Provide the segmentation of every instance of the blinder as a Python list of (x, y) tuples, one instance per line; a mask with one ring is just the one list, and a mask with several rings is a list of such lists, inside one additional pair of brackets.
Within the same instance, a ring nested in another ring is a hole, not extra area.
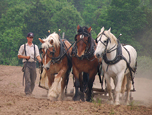
[[(109, 41), (111, 44), (111, 39), (104, 34), (104, 31), (100, 37), (99, 41), (105, 46), (109, 45), (108, 44)], [(104, 35), (108, 38), (105, 45), (104, 41), (103, 43), (101, 40), (102, 35)], [(98, 37), (95, 39), (96, 44), (97, 43), (98, 43), (97, 39)]]
[(75, 41), (77, 41), (77, 36), (80, 35), (84, 35), (84, 37), (88, 37), (88, 42), (90, 43), (91, 42), (90, 37), (91, 36), (89, 32), (88, 34), (87, 28), (88, 29), (87, 27), (80, 27), (79, 31), (78, 29), (78, 33), (79, 34), (75, 35)]
[(97, 38), (95, 40), (96, 43), (98, 43)]
[(41, 47), (39, 50), (40, 54), (44, 53), (43, 52)]
[(75, 39), (76, 42), (77, 40), (77, 36), (76, 34), (74, 39)]
[[(88, 37), (88, 43), (92, 42), (91, 41), (89, 33), (87, 36), (87, 34), (81, 34), (84, 35), (84, 37)], [(77, 36), (80, 35), (82, 35), (78, 33), (79, 34), (75, 35), (75, 39), (74, 37), (75, 41), (77, 41)]]

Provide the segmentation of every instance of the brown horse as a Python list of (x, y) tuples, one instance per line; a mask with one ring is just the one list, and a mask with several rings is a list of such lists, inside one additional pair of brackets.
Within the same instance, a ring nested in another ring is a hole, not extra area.
[(87, 86), (88, 86), (86, 94), (86, 101), (90, 101), (91, 99), (92, 88), (95, 77), (98, 71), (98, 69), (101, 63), (101, 59), (99, 62), (99, 60), (95, 58), (94, 53), (96, 46), (94, 39), (92, 39), (91, 34), (91, 26), (90, 28), (83, 26), (85, 27), (80, 27), (78, 24), (77, 29), (78, 34), (75, 37), (75, 41), (76, 41), (74, 46), (72, 50), (72, 64), (73, 74), (75, 78), (76, 83), (75, 84), (75, 94), (73, 98), (73, 100), (78, 100), (79, 95), (78, 93), (78, 89), (79, 85), (78, 85), (80, 82), (80, 97), (82, 101), (84, 101), (84, 97), (83, 82), (82, 72), (88, 73), (89, 75), (88, 82)]
[[(45, 39), (40, 39), (39, 37), (39, 40), (42, 44), (43, 60), (42, 59), (44, 69), (46, 70), (46, 75), (48, 78), (48, 83), (49, 89), (48, 94), (48, 98), (52, 100), (57, 99), (59, 95), (59, 100), (63, 100), (64, 96), (64, 91), (66, 84), (67, 86), (69, 74), (71, 70), (70, 56), (72, 50), (71, 45), (68, 41), (64, 39), (60, 39), (59, 35), (55, 32), (51, 34)], [(62, 90), (58, 91), (58, 87), (60, 80), (61, 82), (61, 89)]]

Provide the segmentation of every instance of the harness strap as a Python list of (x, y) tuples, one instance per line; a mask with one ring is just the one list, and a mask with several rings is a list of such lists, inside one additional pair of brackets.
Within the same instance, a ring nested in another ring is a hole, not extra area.
[[(35, 48), (35, 44), (33, 44), (34, 46), (34, 60), (35, 62), (36, 55)], [(26, 44), (24, 44), (24, 48), (25, 56), (27, 56), (26, 49)], [(28, 61), (27, 58), (26, 60)]]
[[(24, 48), (25, 56), (27, 56), (26, 51), (26, 44), (24, 44)], [(26, 60), (28, 61), (27, 58)]]
[(133, 89), (135, 92), (134, 83), (134, 79), (132, 73), (133, 71), (135, 74), (135, 70), (134, 70), (130, 67), (131, 59), (129, 51), (124, 47), (123, 47), (127, 52), (129, 56), (129, 63), (127, 60), (122, 54), (122, 47), (120, 46), (123, 46), (119, 43), (118, 42), (116, 57), (115, 56), (114, 60), (108, 60), (105, 52), (104, 56), (103, 54), (103, 58), (106, 64), (107, 64), (107, 68), (106, 71), (108, 71), (109, 64), (110, 65), (111, 65), (115, 64), (121, 60), (124, 60), (126, 62), (127, 66), (126, 71), (128, 67), (130, 74), (132, 81)]

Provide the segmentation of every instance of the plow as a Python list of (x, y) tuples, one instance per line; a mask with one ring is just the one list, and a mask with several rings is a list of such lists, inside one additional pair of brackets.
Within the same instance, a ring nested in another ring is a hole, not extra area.
[[(106, 88), (103, 88), (103, 79), (100, 78), (103, 76), (99, 76), (99, 80), (95, 81), (100, 83), (98, 83), (99, 85), (99, 87), (93, 87), (92, 90), (92, 96), (94, 97), (98, 97), (96, 96), (103, 98), (107, 98), (108, 96), (108, 91), (107, 93)], [(45, 70), (42, 70), (44, 71), (40, 73), (39, 87), (44, 89), (47, 90), (49, 89), (48, 84), (48, 80)], [(75, 88), (72, 88), (69, 92), (69, 90), (68, 86), (66, 90), (65, 88), (65, 96), (68, 97), (72, 97), (70, 98), (74, 97), (74, 92), (75, 94), (74, 89)], [(130, 100), (133, 100), (132, 94), (131, 93), (136, 91), (132, 89), (131, 91), (130, 89), (131, 94), (130, 92)], [(112, 93), (114, 93), (114, 89), (112, 89)], [(104, 86), (106, 84), (105, 82)], [(73, 87), (75, 86), (71, 86)], [(96, 78), (97, 80), (97, 77)]]

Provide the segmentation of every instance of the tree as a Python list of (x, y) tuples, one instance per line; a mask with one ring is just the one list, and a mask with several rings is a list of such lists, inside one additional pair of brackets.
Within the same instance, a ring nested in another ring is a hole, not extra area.
[(36, 0), (32, 2), (30, 7), (29, 10), (28, 9), (24, 16), (24, 22), (26, 26), (23, 30), (24, 37), (25, 35), (26, 37), (27, 33), (32, 32), (34, 33), (34, 43), (38, 44), (39, 43), (38, 38), (40, 37), (44, 37), (44, 35), (46, 35), (50, 25), (49, 20), (49, 10), (46, 10), (46, 9), (45, 5), (42, 4), (40, 0)]
[(22, 31), (23, 27), (25, 27), (24, 22), (23, 16), (26, 9), (23, 5), (24, 4), (21, 4), (9, 9), (8, 9), (6, 13), (4, 14), (2, 14), (2, 16), (0, 20), (0, 57), (1, 55), (0, 63), (2, 64), (13, 65), (17, 65), (18, 61), (17, 56), (17, 54), (19, 47), (24, 39)]
[(54, 30), (58, 30), (60, 27), (61, 31), (61, 32), (65, 32), (65, 38), (70, 39), (68, 40), (73, 41), (76, 34), (76, 28), (78, 24), (80, 25), (84, 25), (84, 22), (81, 16), (80, 15), (79, 11), (78, 13), (77, 11), (74, 7), (70, 6), (66, 6), (68, 7), (64, 7), (59, 11), (55, 14), (54, 15), (51, 19), (51, 25), (53, 26), (50, 26), (51, 30), (56, 29)]
[(0, 56), (1, 54), (0, 62), (1, 64), (10, 65), (17, 65), (18, 63), (17, 54), (20, 44), (19, 46), (20, 39), (21, 39), (25, 38), (22, 36), (22, 28), (18, 27), (14, 27), (16, 28), (12, 28), (7, 30), (1, 35), (0, 44)]
[(107, 14), (102, 15), (102, 14), (99, 16), (98, 23), (100, 27), (105, 26), (108, 30), (111, 26), (112, 30), (112, 34), (113, 33), (118, 37), (121, 32), (123, 35), (120, 39), (121, 42), (126, 44), (130, 44), (134, 46), (137, 50), (140, 50), (142, 48), (139, 43), (135, 40), (135, 36), (138, 32), (144, 28), (144, 26), (143, 25), (147, 23), (146, 20), (146, 16), (144, 12), (142, 7), (139, 7), (139, 0), (119, 0), (112, 0), (110, 7), (108, 8), (106, 12)]
[(4, 15), (6, 11), (7, 10), (8, 4), (6, 1), (2, 0), (0, 0), (0, 19), (3, 13)]

